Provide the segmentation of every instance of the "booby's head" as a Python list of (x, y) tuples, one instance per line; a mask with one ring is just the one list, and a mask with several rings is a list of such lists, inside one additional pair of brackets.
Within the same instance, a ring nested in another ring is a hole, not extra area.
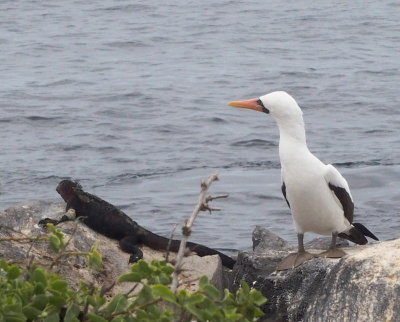
[(58, 185), (56, 189), (56, 190), (61, 196), (64, 200), (66, 202), (67, 202), (75, 195), (78, 190), (81, 191), (82, 187), (78, 182), (69, 180), (62, 180)]
[(275, 91), (257, 98), (247, 100), (239, 101), (232, 101), (227, 104), (234, 107), (245, 108), (250, 109), (265, 113), (270, 114), (278, 121), (285, 121), (285, 120), (302, 118), (302, 112), (300, 108), (294, 98), (287, 93), (283, 91)]

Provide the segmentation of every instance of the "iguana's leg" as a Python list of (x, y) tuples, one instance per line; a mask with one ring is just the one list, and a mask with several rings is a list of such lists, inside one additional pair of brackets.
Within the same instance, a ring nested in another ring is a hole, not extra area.
[(47, 218), (41, 219), (38, 223), (39, 225), (43, 225), (44, 226), (49, 223), (52, 223), (53, 225), (57, 225), (63, 222), (70, 221), (74, 220), (76, 218), (76, 214), (74, 209), (70, 208), (60, 219), (55, 219)]
[(127, 236), (118, 241), (120, 242), (119, 243), (120, 247), (123, 251), (131, 254), (129, 261), (129, 263), (134, 263), (143, 258), (143, 252), (138, 248), (137, 243), (138, 239), (137, 236)]

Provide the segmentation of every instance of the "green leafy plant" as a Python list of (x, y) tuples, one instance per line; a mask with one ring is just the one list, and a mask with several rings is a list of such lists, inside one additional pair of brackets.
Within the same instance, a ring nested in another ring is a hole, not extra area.
[[(102, 270), (102, 257), (96, 244), (87, 252), (71, 251), (67, 250), (71, 238), (65, 242), (63, 233), (51, 224), (46, 224), (50, 232), (47, 237), (2, 238), (3, 241), (33, 241), (47, 239), (50, 247), (53, 252), (52, 261), (48, 270), (40, 267), (32, 261), (25, 268), (0, 260), (0, 321), (15, 322), (35, 321), (50, 322), (78, 322), (82, 321), (97, 322), (148, 322), (157, 321), (161, 322), (174, 321), (254, 321), (264, 314), (259, 308), (268, 300), (259, 292), (251, 288), (242, 280), (239, 291), (232, 293), (226, 289), (222, 293), (210, 283), (205, 275), (199, 279), (199, 290), (193, 293), (178, 289), (178, 274), (182, 269), (181, 265), (184, 251), (178, 252), (177, 261), (174, 268), (165, 261), (154, 260), (150, 263), (141, 260), (131, 266), (130, 271), (118, 278), (116, 283), (131, 283), (132, 287), (127, 293), (114, 295), (111, 299), (104, 296), (113, 286), (100, 289), (91, 283), (81, 281), (78, 289), (74, 290), (56, 274), (50, 270), (55, 266), (64, 264), (64, 259), (72, 255), (85, 256), (89, 269)], [(210, 184), (219, 178), (214, 173), (206, 182), (202, 182), (199, 201), (190, 219), (184, 227), (183, 246), (188, 239), (194, 219), (201, 210), (216, 210), (208, 206), (208, 202), (219, 197), (204, 197)]]
[(117, 294), (111, 300), (107, 300), (102, 291), (92, 285), (81, 282), (79, 290), (75, 291), (69, 288), (68, 283), (55, 274), (35, 265), (23, 270), (17, 264), (11, 265), (4, 261), (0, 261), (0, 321), (20, 322), (18, 321), (43, 321), (47, 322), (64, 321), (89, 321), (96, 322), (111, 321), (115, 322), (134, 321), (253, 321), (263, 314), (259, 307), (267, 301), (258, 291), (249, 288), (245, 282), (241, 282), (241, 287), (234, 295), (227, 290), (222, 294), (203, 276), (199, 282), (199, 290), (192, 294), (185, 290), (179, 290), (175, 295), (168, 286), (171, 282), (171, 276), (173, 268), (164, 261), (153, 260), (150, 264), (142, 260), (131, 266), (131, 271), (119, 277), (118, 283), (134, 282), (134, 289), (139, 291), (126, 294)]

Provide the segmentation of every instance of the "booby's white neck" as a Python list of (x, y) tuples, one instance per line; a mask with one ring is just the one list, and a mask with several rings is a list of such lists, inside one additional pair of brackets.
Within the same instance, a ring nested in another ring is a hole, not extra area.
[(301, 115), (297, 115), (294, 117), (285, 118), (284, 120), (276, 118), (275, 119), (279, 128), (280, 134), (280, 143), (287, 142), (285, 141), (296, 143), (297, 145), (307, 147), (305, 129), (303, 117)]
[(304, 123), (302, 116), (297, 115), (296, 117), (291, 118), (287, 118), (283, 120), (279, 119), (276, 119), (280, 132), (279, 149), (280, 158), (282, 166), (285, 166), (288, 162), (292, 162), (299, 157), (304, 156), (304, 154), (310, 153), (307, 146), (305, 130)]

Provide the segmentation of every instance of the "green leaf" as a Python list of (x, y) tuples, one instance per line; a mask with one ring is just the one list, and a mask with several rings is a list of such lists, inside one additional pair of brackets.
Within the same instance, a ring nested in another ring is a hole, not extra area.
[(56, 313), (54, 313), (49, 315), (45, 318), (44, 318), (43, 322), (59, 322), (60, 320), (58, 312)]
[(152, 268), (154, 269), (156, 265), (150, 265), (154, 267), (152, 267), (145, 261), (143, 260), (141, 260), (137, 262), (137, 267), (138, 271), (140, 271), (146, 274), (150, 274), (152, 272)]
[(89, 253), (88, 254), (88, 266), (96, 270), (101, 270), (102, 266), (102, 258), (100, 254), (97, 250), (93, 250)]
[(33, 320), (37, 318), (42, 312), (43, 311), (36, 308), (31, 304), (26, 306), (22, 309), (23, 314), (30, 320)]
[(228, 303), (226, 304), (230, 303), (229, 304), (234, 302), (234, 297), (232, 293), (227, 289), (224, 289), (224, 295), (223, 302)]
[(160, 273), (159, 279), (159, 283), (163, 285), (167, 285), (171, 284), (172, 279), (171, 276), (163, 273), (161, 275)]
[(0, 260), (0, 267), (6, 272), (8, 272), (9, 268), (9, 266), (4, 260)]
[(250, 290), (250, 289), (247, 283), (243, 280), (240, 281), (241, 288), (245, 294), (249, 294)]
[(187, 304), (186, 306), (185, 304), (185, 308), (198, 319), (201, 321), (205, 321), (207, 320), (205, 316), (206, 311), (202, 309), (197, 308), (195, 305), (191, 304)]
[(260, 306), (266, 303), (267, 302), (267, 298), (262, 295), (261, 292), (258, 291), (254, 289), (253, 288), (250, 292), (250, 297), (253, 303), (254, 303), (259, 306)]
[(98, 315), (93, 313), (89, 313), (87, 316), (89, 320), (89, 321), (96, 322), (108, 322), (107, 320), (102, 317)]
[(119, 312), (125, 310), (128, 305), (128, 303), (127, 298), (125, 294), (117, 294), (107, 306), (104, 311), (109, 314), (111, 314), (115, 312)]
[(56, 253), (58, 253), (60, 251), (61, 247), (61, 243), (59, 239), (56, 235), (53, 234), (49, 236), (49, 241), (51, 249)]
[[(130, 321), (130, 319), (129, 321), (125, 315), (125, 317), (119, 316), (115, 317), (110, 321), (113, 322), (123, 322)], [(131, 320), (133, 321), (132, 318)]]
[(151, 287), (153, 291), (153, 295), (156, 297), (159, 297), (168, 302), (176, 304), (176, 298), (173, 292), (167, 287), (163, 285), (157, 284), (156, 285), (152, 285)]
[(55, 224), (49, 223), (47, 223), (46, 226), (49, 231), (53, 233), (55, 233), (56, 229), (54, 225)]
[(20, 312), (7, 312), (5, 309), (4, 317), (4, 321), (11, 322), (25, 322), (26, 320), (26, 318), (24, 314)]
[(215, 287), (210, 284), (206, 284), (208, 285), (203, 285), (202, 289), (204, 293), (208, 295), (210, 299), (215, 301), (220, 299), (221, 296), (219, 291)]
[(45, 271), (41, 268), (36, 268), (33, 272), (31, 278), (31, 280), (37, 283), (39, 283), (46, 287), (47, 283), (47, 277)]
[(54, 295), (49, 297), (49, 303), (53, 305), (58, 308), (59, 308), (65, 305), (66, 301), (66, 299), (62, 296), (56, 295)]
[(152, 290), (149, 285), (144, 284), (138, 295), (137, 302), (137, 304), (142, 304), (154, 300), (154, 296)]
[(65, 293), (66, 292), (68, 287), (68, 283), (66, 281), (62, 280), (54, 280), (50, 285), (50, 287), (51, 289), (61, 293)]
[(43, 294), (38, 294), (40, 295), (35, 296), (32, 301), (32, 306), (41, 311), (45, 308), (48, 302), (48, 298), (47, 296)]
[(9, 280), (13, 280), (17, 278), (21, 275), (22, 271), (18, 266), (19, 265), (13, 264), (15, 265), (10, 266), (7, 272), (7, 277)]
[(210, 284), (208, 282), (208, 277), (204, 275), (205, 276), (201, 276), (199, 280), (199, 287), (202, 288), (206, 285)]
[(67, 308), (67, 310), (64, 318), (64, 322), (75, 322), (79, 320), (77, 318), (80, 312), (79, 306), (74, 303), (71, 303)]
[(34, 294), (44, 294), (46, 291), (46, 286), (41, 283), (39, 283), (35, 285), (33, 291)]
[(140, 282), (142, 279), (141, 275), (138, 273), (137, 273), (131, 272), (133, 273), (129, 273), (121, 275), (118, 279), (119, 284), (120, 283), (125, 282)]
[(87, 302), (95, 308), (98, 308), (102, 306), (106, 301), (106, 299), (105, 298), (95, 294), (93, 295), (88, 295), (86, 298)]

